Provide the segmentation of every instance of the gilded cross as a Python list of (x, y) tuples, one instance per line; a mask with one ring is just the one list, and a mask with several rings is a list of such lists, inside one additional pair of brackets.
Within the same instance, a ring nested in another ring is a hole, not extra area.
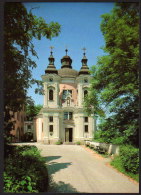
[(85, 52), (86, 50), (85, 46), (82, 50)]
[(86, 49), (85, 46), (82, 50), (85, 52), (83, 53), (85, 57), (85, 53)]
[(50, 46), (51, 51), (51, 53), (54, 47), (52, 46)]
[(53, 52), (51, 51), (55, 48), (52, 46), (50, 46), (51, 52), (51, 56)]

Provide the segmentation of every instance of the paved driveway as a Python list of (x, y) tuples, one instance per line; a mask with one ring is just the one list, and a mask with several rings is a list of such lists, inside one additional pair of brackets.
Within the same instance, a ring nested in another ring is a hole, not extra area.
[(81, 146), (73, 145), (41, 145), (43, 144), (35, 144), (38, 148), (42, 150), (41, 154), (45, 157), (48, 165), (49, 174), (51, 175), (52, 179), (52, 187), (49, 192), (70, 192), (93, 193), (139, 193), (139, 188), (138, 184), (131, 182), (127, 177), (122, 175), (112, 168), (106, 165), (106, 161), (98, 157), (85, 149)]

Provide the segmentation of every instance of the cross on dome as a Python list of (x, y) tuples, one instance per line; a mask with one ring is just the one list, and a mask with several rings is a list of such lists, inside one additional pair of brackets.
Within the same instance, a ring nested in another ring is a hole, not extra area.
[(84, 53), (84, 57), (86, 53), (85, 52), (86, 50), (85, 46), (82, 50), (84, 51), (83, 55)]
[(68, 49), (64, 50), (66, 51), (66, 57), (67, 55)]
[(51, 56), (53, 52), (52, 50), (55, 48), (52, 46), (50, 46), (51, 52), (50, 50)]

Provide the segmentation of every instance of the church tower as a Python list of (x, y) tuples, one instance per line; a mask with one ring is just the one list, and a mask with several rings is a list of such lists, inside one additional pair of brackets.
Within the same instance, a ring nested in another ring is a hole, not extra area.
[[(48, 57), (49, 63), (49, 64), (46, 70), (45, 71), (45, 75), (42, 76), (42, 80), (44, 84), (44, 103), (43, 107), (53, 108), (57, 108), (59, 105), (59, 97), (58, 99), (59, 91), (59, 81), (60, 77), (58, 76), (58, 72), (54, 64), (55, 59), (54, 59), (52, 50), (51, 49), (51, 53), (49, 59)], [(50, 48), (52, 49), (52, 47)]]

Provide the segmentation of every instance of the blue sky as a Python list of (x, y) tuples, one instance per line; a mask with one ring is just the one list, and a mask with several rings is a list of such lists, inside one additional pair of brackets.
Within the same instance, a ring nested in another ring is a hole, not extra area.
[[(57, 2), (59, 3), (54, 2), (50, 3), (46, 2), (31, 2), (29, 3), (24, 3), (25, 7), (29, 10), (32, 8), (39, 7), (35, 9), (32, 9), (32, 13), (37, 16), (44, 18), (47, 23), (52, 22), (50, 21), (57, 22), (61, 25), (61, 32), (59, 36), (55, 37), (50, 40), (43, 38), (39, 40), (34, 39), (33, 42), (36, 51), (38, 55), (39, 59), (33, 57), (37, 64), (37, 68), (32, 70), (33, 77), (41, 81), (41, 75), (43, 75), (45, 70), (48, 65), (48, 58), (50, 54), (50, 46), (54, 46), (53, 54), (55, 59), (55, 65), (57, 69), (61, 69), (61, 64), (60, 60), (65, 54), (65, 47), (67, 46), (68, 50), (68, 54), (71, 58), (73, 60), (72, 65), (73, 69), (80, 70), (81, 66), (81, 61), (83, 54), (82, 48), (86, 46), (86, 54), (88, 61), (88, 66), (90, 67), (96, 64), (98, 56), (104, 55), (103, 49), (99, 49), (105, 44), (103, 36), (100, 30), (101, 19), (102, 21), (101, 15), (105, 13), (109, 13), (114, 7), (114, 3), (108, 2), (104, 2), (100, 3), (96, 2), (84, 2), (86, 3), (79, 2), (75, 3), (75, 2), (71, 3), (67, 2)], [(38, 95), (34, 93), (36, 86), (34, 86), (28, 90), (28, 95), (32, 97), (36, 104), (43, 104), (43, 95)]]

